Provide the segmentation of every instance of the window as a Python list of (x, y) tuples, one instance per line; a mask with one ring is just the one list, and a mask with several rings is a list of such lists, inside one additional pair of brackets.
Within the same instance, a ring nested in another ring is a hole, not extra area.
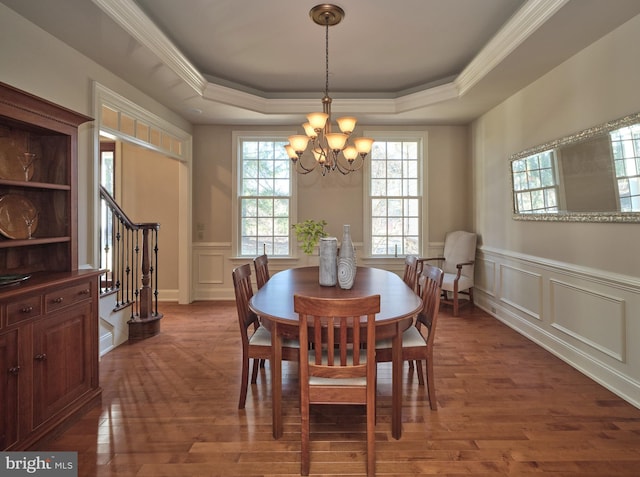
[(610, 133), (618, 191), (620, 203), (620, 211), (625, 212), (636, 212), (640, 211), (640, 124), (636, 124), (628, 127), (621, 128)]
[(511, 162), (516, 210), (520, 213), (558, 213), (558, 184), (555, 171), (555, 150), (549, 150)]
[(239, 214), (238, 233), (238, 255), (254, 257), (265, 253), (271, 256), (290, 256), (290, 221), (292, 205), (292, 182), (290, 161), (283, 146), (288, 143), (286, 137), (254, 137), (238, 136), (234, 142), (237, 146), (237, 202)]
[(373, 146), (370, 157), (368, 184), (366, 188), (368, 196), (366, 199), (369, 210), (370, 256), (401, 256), (421, 253), (422, 221), (421, 213), (422, 191), (421, 165), (423, 161), (423, 141), (422, 137), (390, 138), (368, 133), (377, 140)]

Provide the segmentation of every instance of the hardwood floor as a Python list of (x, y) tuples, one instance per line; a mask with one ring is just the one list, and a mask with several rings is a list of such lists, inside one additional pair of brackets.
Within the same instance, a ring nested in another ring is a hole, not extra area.
[[(443, 309), (436, 336), (435, 371), (438, 411), (430, 411), (424, 387), (418, 387), (417, 380), (405, 364), (404, 376), (403, 435), (399, 441), (391, 437), (391, 363), (379, 364), (376, 441), (377, 475), (516, 476), (593, 477), (640, 476), (640, 411), (525, 338), (476, 308), (464, 310), (456, 319)], [(246, 410), (237, 410), (240, 370), (239, 333), (234, 303), (197, 303), (190, 305), (163, 305), (162, 334), (135, 344), (125, 344), (105, 356), (101, 362), (102, 407), (95, 408), (56, 439), (42, 445), (41, 450), (78, 452), (80, 476), (194, 477), (215, 476), (268, 476), (299, 475), (300, 456), (297, 364), (283, 363), (284, 437), (276, 442), (271, 435), (271, 409), (268, 365), (248, 392)], [(311, 418), (311, 475), (363, 475), (365, 471), (365, 412), (359, 407), (316, 407)]]

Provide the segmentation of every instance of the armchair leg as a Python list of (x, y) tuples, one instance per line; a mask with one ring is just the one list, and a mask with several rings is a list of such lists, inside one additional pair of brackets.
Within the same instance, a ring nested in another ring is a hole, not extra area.
[(456, 289), (453, 293), (453, 316), (456, 317), (459, 315), (459, 308), (458, 293)]

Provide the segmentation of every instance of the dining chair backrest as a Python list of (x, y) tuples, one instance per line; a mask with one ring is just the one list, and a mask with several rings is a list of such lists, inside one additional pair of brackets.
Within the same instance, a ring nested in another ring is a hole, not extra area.
[(375, 339), (375, 316), (380, 310), (380, 295), (375, 295), (357, 298), (332, 299), (294, 295), (294, 310), (299, 316), (300, 355), (301, 443), (301, 475), (308, 475), (310, 466), (309, 439), (309, 404), (365, 404), (367, 411), (367, 475), (375, 475), (375, 402), (376, 380)]
[(268, 258), (266, 254), (264, 254), (257, 257), (253, 260), (256, 276), (256, 280), (258, 289), (262, 288), (263, 285), (269, 280), (270, 276), (268, 265)]
[(418, 261), (418, 257), (414, 255), (407, 255), (405, 258), (405, 264), (404, 271), (403, 280), (412, 290), (416, 291), (417, 277)]
[(418, 314), (416, 318), (416, 327), (424, 326), (428, 329), (427, 346), (432, 346), (435, 335), (435, 330), (440, 304), (441, 294), (441, 290), (444, 274), (443, 270), (435, 266), (425, 264), (419, 279), (419, 284), (423, 306), (422, 310)]
[(236, 302), (237, 312), (243, 347), (248, 346), (249, 340), (249, 336), (248, 329), (252, 324), (256, 330), (259, 326), (258, 316), (249, 308), (249, 302), (253, 295), (253, 290), (251, 282), (251, 267), (248, 263), (234, 269), (232, 273)]

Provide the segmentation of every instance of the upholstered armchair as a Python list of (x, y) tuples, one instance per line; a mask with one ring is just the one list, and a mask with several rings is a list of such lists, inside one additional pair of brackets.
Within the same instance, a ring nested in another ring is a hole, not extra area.
[[(453, 306), (453, 315), (458, 316), (460, 307), (467, 304), (473, 305), (474, 268), (477, 239), (477, 234), (464, 231), (454, 231), (446, 234), (443, 257), (425, 258), (418, 259), (420, 263), (431, 261), (437, 261), (440, 268), (444, 271), (444, 275), (442, 287), (443, 295), (442, 303)], [(460, 300), (460, 295), (466, 295), (469, 300)]]

